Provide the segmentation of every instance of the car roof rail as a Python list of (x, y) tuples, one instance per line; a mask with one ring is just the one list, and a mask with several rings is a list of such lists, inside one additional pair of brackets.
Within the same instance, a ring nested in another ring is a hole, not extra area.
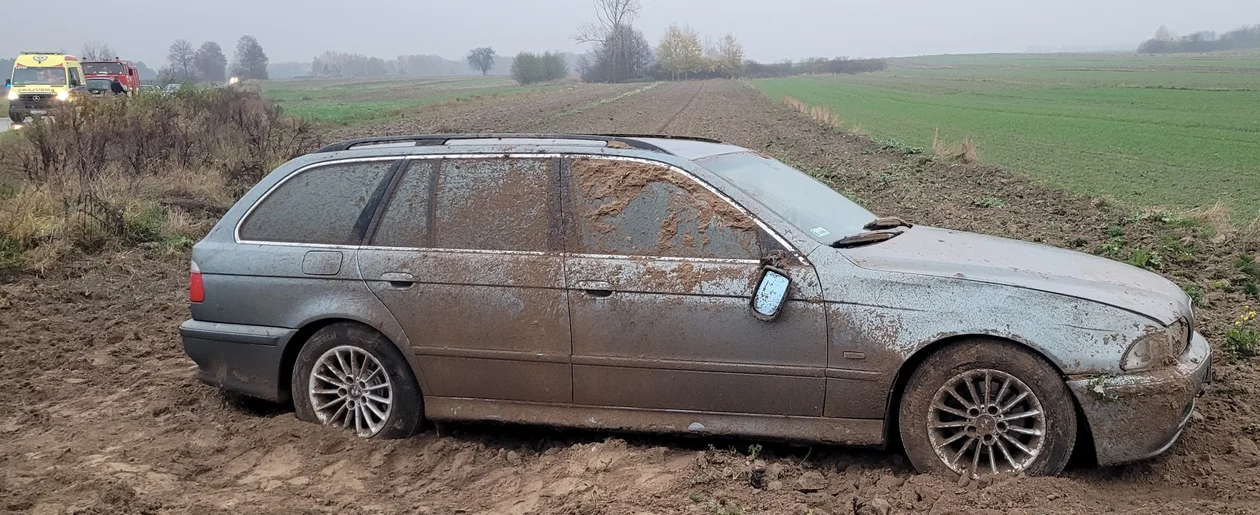
[(655, 145), (640, 140), (643, 138), (690, 140), (711, 143), (722, 143), (719, 141), (705, 138), (667, 135), (625, 134), (505, 133), (470, 133), (466, 134), (436, 134), (370, 137), (343, 141), (326, 145), (315, 153), (324, 153), (348, 150), (358, 147), (379, 145), (402, 144), (410, 143), (414, 146), (442, 146), (453, 140), (498, 139), (519, 139), (600, 141), (608, 143), (617, 142), (631, 148), (669, 154), (673, 153)]

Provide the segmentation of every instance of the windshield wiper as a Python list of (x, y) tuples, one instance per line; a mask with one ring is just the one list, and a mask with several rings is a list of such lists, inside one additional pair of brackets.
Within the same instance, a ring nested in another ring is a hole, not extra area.
[(843, 238), (829, 245), (834, 248), (852, 248), (886, 241), (903, 233), (899, 231), (897, 232), (867, 232)]
[(870, 231), (873, 231), (885, 229), (892, 229), (900, 227), (910, 228), (914, 226), (897, 217), (881, 217), (883, 218), (878, 218), (867, 224), (863, 228)]

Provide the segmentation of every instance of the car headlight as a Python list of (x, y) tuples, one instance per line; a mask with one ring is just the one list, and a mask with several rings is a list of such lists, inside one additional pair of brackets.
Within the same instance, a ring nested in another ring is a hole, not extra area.
[(7, 99), (12, 101), (13, 100), (18, 100), (19, 96), (17, 92), (15, 91), (10, 90), (7, 95)]
[(1163, 329), (1150, 332), (1135, 340), (1126, 351), (1121, 362), (1121, 369), (1125, 371), (1137, 371), (1157, 366), (1170, 365), (1176, 362), (1179, 356), (1183, 354), (1189, 344), (1190, 338), (1189, 325), (1186, 320), (1182, 319)]
[(57, 100), (64, 101), (70, 98), (70, 93), (68, 90), (66, 91), (62, 91), (56, 94), (55, 97)]

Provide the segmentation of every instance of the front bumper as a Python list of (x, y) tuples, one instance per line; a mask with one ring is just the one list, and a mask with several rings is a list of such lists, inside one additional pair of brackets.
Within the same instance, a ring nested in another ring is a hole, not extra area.
[(282, 357), (285, 348), (296, 332), (292, 329), (207, 322), (189, 320), (180, 325), (180, 331), (185, 352), (198, 366), (197, 378), (202, 381), (225, 389), (276, 402), (288, 401), (287, 386), (289, 379), (282, 369)]
[(1075, 396), (1092, 431), (1098, 464), (1102, 466), (1118, 465), (1151, 458), (1168, 450), (1177, 440), (1190, 421), (1196, 398), (1204, 392), (1205, 385), (1211, 380), (1211, 346), (1201, 334), (1194, 333), (1189, 347), (1176, 365), (1147, 372), (1109, 376), (1099, 376), (1068, 381), (1068, 386)]

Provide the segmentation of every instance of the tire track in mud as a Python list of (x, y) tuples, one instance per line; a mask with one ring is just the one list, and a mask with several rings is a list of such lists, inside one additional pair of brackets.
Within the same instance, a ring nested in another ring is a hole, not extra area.
[(696, 101), (701, 95), (706, 87), (707, 81), (697, 82), (697, 88), (684, 105), (675, 112), (660, 126), (653, 132), (662, 134), (666, 133), (667, 128), (671, 126), (681, 115), (694, 105)]
[(595, 108), (552, 120), (538, 128), (539, 132), (611, 133), (659, 133), (663, 130), (677, 125), (679, 120), (693, 119), (696, 115), (694, 108), (709, 82), (666, 82), (645, 92), (601, 105)]

